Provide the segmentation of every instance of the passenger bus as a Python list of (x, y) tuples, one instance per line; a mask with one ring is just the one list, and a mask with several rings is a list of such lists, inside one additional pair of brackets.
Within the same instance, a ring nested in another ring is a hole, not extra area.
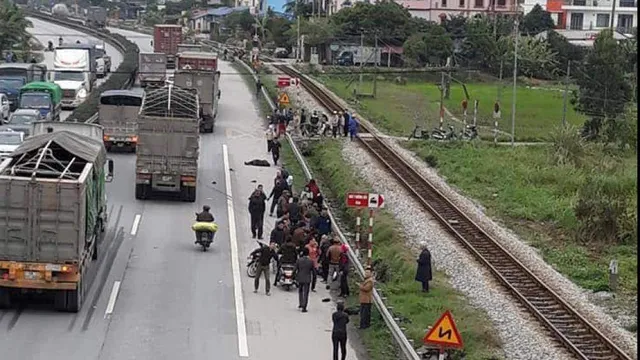
[(98, 122), (104, 129), (104, 136), (103, 138), (105, 146), (108, 151), (114, 148), (128, 149), (135, 152), (138, 139), (137, 134), (137, 118), (144, 96), (144, 91), (141, 89), (133, 89), (131, 90), (112, 90), (103, 92), (100, 97), (100, 101), (98, 107)]

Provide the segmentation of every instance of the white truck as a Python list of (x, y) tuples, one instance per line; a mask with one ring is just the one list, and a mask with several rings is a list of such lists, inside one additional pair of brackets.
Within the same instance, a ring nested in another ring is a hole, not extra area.
[(338, 52), (337, 64), (343, 66), (352, 66), (371, 65), (380, 64), (381, 52), (381, 48), (370, 47), (366, 46), (362, 47), (354, 45), (349, 45), (345, 46), (341, 46)]
[(166, 79), (166, 73), (167, 55), (163, 53), (141, 53), (139, 55), (139, 78), (140, 86), (144, 88), (149, 84), (159, 86), (163, 86)]
[(61, 87), (63, 94), (61, 104), (62, 108), (75, 108), (81, 104), (87, 97), (94, 86), (96, 74), (95, 46), (93, 49), (93, 57), (90, 47), (85, 45), (88, 48), (80, 48), (81, 44), (77, 44), (78, 48), (66, 47), (59, 47), (55, 49), (54, 56), (54, 69), (52, 81)]

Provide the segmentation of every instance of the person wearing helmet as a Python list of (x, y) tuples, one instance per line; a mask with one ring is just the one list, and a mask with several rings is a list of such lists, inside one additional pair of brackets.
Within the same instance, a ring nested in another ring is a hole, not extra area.
[(62, 46), (63, 44), (63, 38), (61, 37), (59, 37), (58, 42), (59, 42), (59, 46)]
[(196, 221), (199, 222), (214, 222), (214, 220), (215, 220), (213, 216), (210, 212), (210, 208), (207, 204), (203, 206), (203, 210), (202, 212), (197, 214)]

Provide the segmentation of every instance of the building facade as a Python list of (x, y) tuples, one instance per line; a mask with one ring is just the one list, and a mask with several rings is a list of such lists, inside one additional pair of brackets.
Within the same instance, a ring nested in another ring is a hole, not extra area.
[[(621, 33), (627, 34), (631, 33), (633, 28), (637, 27), (637, 1), (633, 0), (565, 0), (562, 8), (566, 16), (565, 29), (572, 30), (598, 30), (611, 27), (612, 19), (614, 29)], [(614, 1), (616, 2), (614, 9)]]
[(469, 17), (482, 14), (514, 14), (523, 10), (518, 4), (516, 0), (399, 0), (396, 2), (407, 8), (411, 14), (413, 16), (425, 19), (429, 21), (439, 22), (446, 17), (462, 15)]

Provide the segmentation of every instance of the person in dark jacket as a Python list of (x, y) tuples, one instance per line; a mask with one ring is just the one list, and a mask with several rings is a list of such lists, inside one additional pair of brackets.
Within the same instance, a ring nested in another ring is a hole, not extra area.
[(303, 248), (302, 253), (302, 257), (297, 260), (295, 265), (296, 279), (298, 285), (299, 301), (299, 307), (303, 313), (307, 313), (308, 300), (311, 282), (313, 278), (313, 274), (315, 270), (313, 261), (309, 257), (309, 251), (307, 248)]
[(323, 208), (324, 204), (324, 198), (322, 194), (323, 193), (318, 192), (316, 196), (314, 197), (313, 201), (314, 205), (315, 203), (319, 209)]
[(343, 123), (343, 135), (344, 137), (348, 136), (349, 130), (349, 124), (350, 116), (346, 109), (342, 115), (344, 120)]
[(337, 309), (332, 315), (333, 328), (332, 331), (333, 355), (333, 360), (339, 360), (338, 354), (340, 348), (341, 356), (341, 360), (346, 360), (347, 353), (346, 352), (347, 335), (347, 331), (346, 327), (349, 322), (349, 317), (345, 311), (344, 303), (340, 301), (337, 304)]
[(339, 270), (340, 292), (339, 297), (343, 297), (345, 298), (350, 295), (350, 291), (348, 282), (349, 266), (349, 260), (348, 258), (346, 244), (341, 244), (341, 250)]
[(271, 203), (270, 210), (270, 216), (273, 216), (273, 213), (275, 209), (279, 199), (286, 188), (286, 183), (282, 178), (278, 178), (277, 180), (276, 178), (275, 184), (267, 200), (269, 200), (273, 199)]
[(324, 207), (320, 215), (314, 224), (319, 236), (330, 234), (332, 230), (332, 224), (331, 219), (328, 214), (328, 210)]
[(301, 210), (299, 203), (299, 198), (295, 195), (292, 200), (292, 203), (288, 205), (288, 208), (289, 218), (292, 224), (296, 224), (302, 219), (302, 215)]
[(277, 165), (277, 163), (280, 157), (280, 154), (281, 144), (279, 140), (279, 135), (273, 139), (271, 147), (271, 151), (274, 165)]
[(426, 242), (421, 243), (422, 251), (419, 256), (417, 260), (418, 265), (415, 278), (416, 281), (421, 282), (422, 286), (422, 292), (429, 292), (429, 281), (432, 280), (432, 276), (431, 255), (429, 250), (428, 250)]
[(203, 210), (202, 212), (197, 214), (196, 219), (197, 222), (214, 222), (215, 220), (213, 216), (210, 212), (210, 208), (207, 204), (203, 206)]
[(274, 286), (277, 286), (277, 283), (281, 274), (281, 265), (286, 264), (292, 265), (296, 263), (298, 257), (298, 253), (296, 248), (290, 238), (288, 238), (285, 243), (278, 251), (278, 253), (280, 256), (278, 267), (274, 283)]
[(279, 246), (281, 246), (284, 242), (285, 235), (284, 228), (284, 223), (282, 222), (278, 222), (275, 228), (271, 231), (270, 238), (270, 243), (274, 243)]
[(331, 241), (327, 235), (323, 235), (325, 236), (321, 236), (320, 247), (320, 260), (321, 268), (322, 282), (327, 283), (329, 272), (329, 268), (330, 260), (328, 252), (329, 247), (332, 245)]
[(258, 185), (258, 186), (249, 199), (249, 203), (248, 208), (250, 214), (251, 220), (251, 227), (252, 237), (262, 239), (263, 237), (263, 232), (264, 214), (266, 210), (266, 202), (265, 204), (267, 198), (263, 190), (263, 185)]
[(272, 243), (268, 246), (262, 246), (251, 253), (252, 256), (258, 254), (258, 266), (256, 274), (254, 281), (254, 293), (258, 292), (260, 280), (260, 276), (264, 273), (266, 295), (270, 295), (270, 275), (269, 266), (272, 259), (277, 259), (276, 253), (274, 249), (276, 244)]

